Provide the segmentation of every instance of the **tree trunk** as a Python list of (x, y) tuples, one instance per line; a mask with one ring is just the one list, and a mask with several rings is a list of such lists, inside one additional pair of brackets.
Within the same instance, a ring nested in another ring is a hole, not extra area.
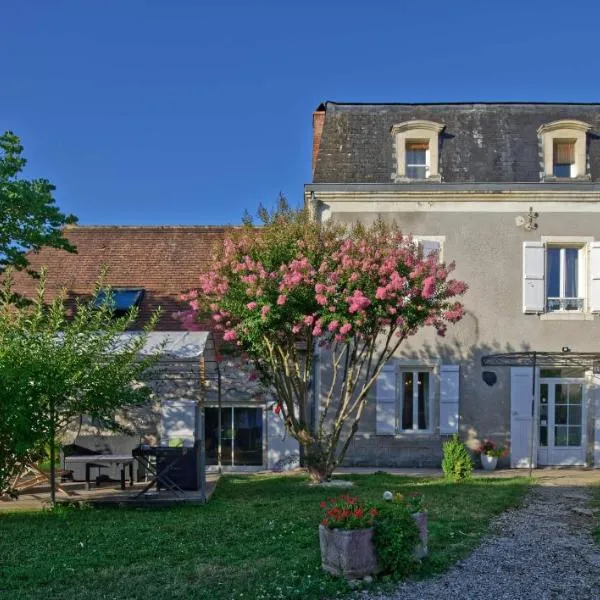
[(322, 449), (318, 443), (309, 444), (304, 446), (306, 467), (312, 483), (321, 483), (330, 480), (333, 471), (332, 466), (327, 459)]

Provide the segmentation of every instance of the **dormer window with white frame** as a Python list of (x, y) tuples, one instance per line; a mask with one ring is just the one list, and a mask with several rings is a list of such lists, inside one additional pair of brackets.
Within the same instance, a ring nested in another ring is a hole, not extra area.
[(587, 180), (591, 178), (587, 168), (587, 134), (591, 127), (588, 123), (576, 120), (561, 120), (545, 124), (538, 128), (538, 132), (543, 156), (543, 168), (542, 179), (546, 181), (552, 181)]
[(421, 120), (415, 120), (393, 125), (391, 132), (394, 139), (396, 159), (396, 172), (392, 175), (392, 179), (397, 182), (426, 181), (441, 182), (441, 176), (439, 170), (439, 134), (444, 129), (444, 124)]

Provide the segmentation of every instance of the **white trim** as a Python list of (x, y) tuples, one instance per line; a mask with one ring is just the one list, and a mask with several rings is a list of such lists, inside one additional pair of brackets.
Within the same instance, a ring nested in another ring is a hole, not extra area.
[[(433, 433), (432, 422), (433, 413), (432, 409), (435, 396), (433, 392), (433, 373), (431, 369), (427, 369), (416, 365), (414, 368), (403, 368), (403, 365), (399, 365), (397, 372), (397, 392), (396, 401), (397, 407), (396, 426), (396, 435), (403, 434), (407, 434), (411, 435)], [(426, 373), (428, 380), (427, 384), (428, 390), (428, 395), (427, 424), (427, 428), (423, 429), (418, 428), (418, 373)], [(406, 373), (411, 373), (413, 377), (412, 406), (413, 425), (412, 429), (402, 429), (402, 418), (404, 402), (403, 393), (404, 393), (403, 376)]]
[(558, 321), (562, 320), (569, 321), (591, 321), (595, 320), (594, 315), (588, 312), (574, 311), (551, 311), (539, 315), (539, 319), (543, 321)]
[(427, 195), (418, 200), (414, 198), (398, 199), (375, 198), (368, 200), (362, 198), (354, 199), (334, 200), (329, 199), (323, 203), (320, 214), (323, 221), (328, 220), (334, 213), (359, 213), (363, 214), (386, 213), (453, 213), (489, 212), (498, 213), (528, 213), (531, 203), (535, 202), (534, 211), (542, 213), (600, 213), (600, 195), (592, 199), (583, 200), (577, 198), (573, 200), (559, 197), (553, 200), (522, 199), (518, 201), (506, 201), (483, 199), (469, 201), (455, 198), (432, 197)]

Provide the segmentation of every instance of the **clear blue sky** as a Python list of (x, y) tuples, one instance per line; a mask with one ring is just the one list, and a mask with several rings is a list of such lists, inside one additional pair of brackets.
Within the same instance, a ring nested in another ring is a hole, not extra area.
[(75, 213), (83, 224), (217, 224), (238, 222), (244, 209), (272, 203), (281, 190), (295, 203), (301, 203), (303, 184), (311, 180), (311, 112), (321, 101), (396, 102), (491, 100), (600, 101), (598, 50), (600, 7), (594, 2), (471, 1), (241, 0), (3, 0), (0, 5), (0, 130), (11, 129), (21, 137), (29, 160), (27, 176), (44, 176), (57, 185), (56, 199), (63, 210)]

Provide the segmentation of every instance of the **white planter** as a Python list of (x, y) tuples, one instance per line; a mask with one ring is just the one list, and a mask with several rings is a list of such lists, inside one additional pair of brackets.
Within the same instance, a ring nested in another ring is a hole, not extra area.
[(493, 471), (496, 467), (498, 459), (497, 457), (487, 455), (482, 453), (480, 457), (482, 466), (484, 470), (489, 471)]

